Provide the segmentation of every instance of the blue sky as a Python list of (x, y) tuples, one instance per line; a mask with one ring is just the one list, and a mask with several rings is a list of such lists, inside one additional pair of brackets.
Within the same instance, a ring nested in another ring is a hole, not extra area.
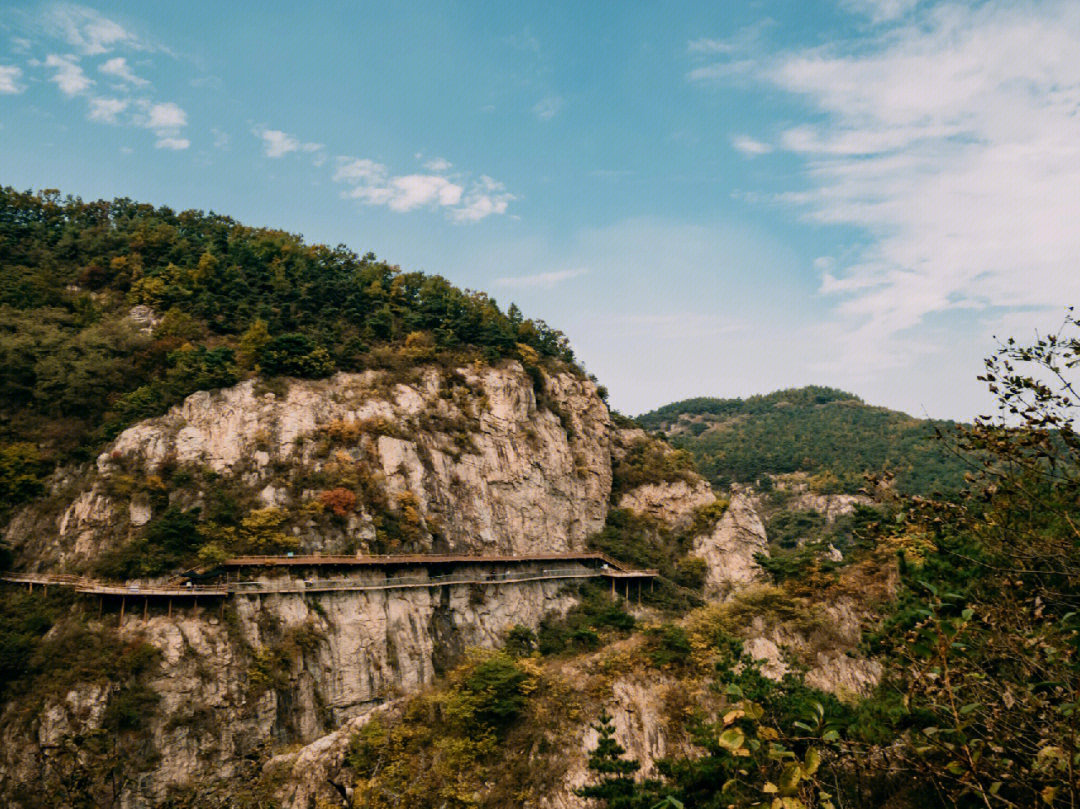
[(1065, 306), (1080, 301), (1080, 2), (938, 3), (910, 0), (691, 3), (321, 3), (312, 8), (282, 3), (6, 3), (0, 14), (0, 183), (21, 188), (53, 187), (87, 198), (125, 196), (178, 208), (212, 209), (251, 224), (284, 228), (478, 288), (566, 331), (583, 363), (610, 388), (613, 406), (632, 414), (691, 395), (739, 396), (809, 383), (833, 385), (917, 415), (969, 418), (988, 406), (975, 377), (996, 336), (1028, 337), (1059, 322)]

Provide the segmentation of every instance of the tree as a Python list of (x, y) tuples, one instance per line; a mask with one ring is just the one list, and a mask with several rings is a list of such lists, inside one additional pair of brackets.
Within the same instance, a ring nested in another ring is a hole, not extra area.
[(310, 378), (318, 378), (330, 375), (334, 369), (332, 360), (325, 348), (318, 346), (308, 337), (299, 333), (290, 333), (273, 338), (264, 346), (259, 355), (259, 363), (261, 371), (268, 375), (280, 375)]
[(590, 771), (595, 774), (596, 783), (579, 788), (576, 792), (579, 796), (603, 801), (606, 809), (627, 809), (642, 805), (634, 775), (640, 768), (640, 763), (623, 757), (626, 751), (614, 738), (615, 730), (611, 716), (604, 709), (593, 727), (599, 735), (596, 747), (589, 753), (588, 766)]

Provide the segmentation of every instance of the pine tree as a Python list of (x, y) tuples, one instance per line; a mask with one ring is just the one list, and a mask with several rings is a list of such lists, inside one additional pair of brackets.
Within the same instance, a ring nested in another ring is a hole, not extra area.
[(630, 809), (638, 804), (638, 789), (633, 775), (641, 768), (638, 762), (623, 757), (626, 751), (615, 739), (612, 717), (604, 710), (594, 728), (599, 735), (596, 747), (589, 754), (588, 764), (590, 771), (596, 774), (596, 783), (579, 788), (576, 792), (580, 796), (604, 801), (605, 809)]

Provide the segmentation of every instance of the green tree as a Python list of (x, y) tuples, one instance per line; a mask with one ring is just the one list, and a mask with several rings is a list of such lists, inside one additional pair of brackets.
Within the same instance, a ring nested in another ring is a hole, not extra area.
[(612, 717), (604, 709), (593, 727), (598, 735), (597, 746), (590, 751), (588, 761), (589, 770), (594, 774), (595, 782), (575, 790), (579, 796), (602, 801), (606, 809), (630, 809), (644, 805), (634, 776), (640, 768), (640, 763), (624, 757), (627, 750), (616, 741)]

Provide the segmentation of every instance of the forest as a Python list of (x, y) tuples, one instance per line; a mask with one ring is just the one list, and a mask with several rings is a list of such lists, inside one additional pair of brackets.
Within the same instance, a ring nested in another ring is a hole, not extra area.
[(960, 426), (950, 422), (917, 419), (896, 411), (870, 406), (854, 395), (826, 387), (811, 386), (741, 399), (696, 398), (669, 404), (638, 417), (638, 421), (648, 429), (662, 432), (674, 446), (690, 451), (700, 471), (717, 486), (760, 481), (765, 476), (804, 472), (814, 477), (815, 488), (823, 492), (856, 492), (864, 486), (866, 474), (889, 474), (897, 490), (909, 494), (960, 490), (969, 464), (937, 437), (953, 438)]

